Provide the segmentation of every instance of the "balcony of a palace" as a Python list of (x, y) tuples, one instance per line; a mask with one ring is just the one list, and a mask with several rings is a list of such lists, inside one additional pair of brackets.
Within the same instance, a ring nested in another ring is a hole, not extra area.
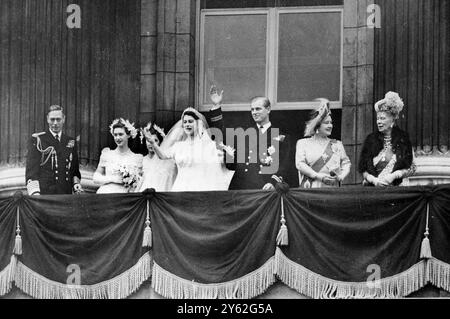
[[(415, 156), (414, 160), (415, 166), (415, 173), (404, 181), (402, 185), (406, 186), (425, 185), (434, 185), (450, 183), (450, 152), (447, 146), (436, 147), (425, 146), (422, 148), (418, 146), (415, 150)], [(14, 166), (8, 165), (4, 165), (0, 167), (0, 196), (9, 196), (20, 190), (25, 191), (25, 167), (16, 165)], [(98, 187), (92, 180), (94, 169), (90, 167), (81, 167), (80, 170), (82, 177), (82, 185), (84, 190), (88, 193), (94, 193)]]

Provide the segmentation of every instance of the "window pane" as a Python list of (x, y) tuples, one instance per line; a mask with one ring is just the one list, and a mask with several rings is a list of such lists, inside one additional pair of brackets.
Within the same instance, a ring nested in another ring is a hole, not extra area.
[(264, 13), (255, 15), (227, 15), (221, 16), (213, 15), (205, 17), (204, 30), (204, 74), (202, 74), (203, 83), (202, 104), (210, 103), (209, 96), (209, 89), (212, 83), (225, 90), (225, 103), (247, 103), (251, 97), (265, 94), (266, 60), (266, 41), (267, 17)]
[(278, 69), (278, 85), (277, 98), (278, 102), (288, 102), (311, 101), (319, 97), (325, 97), (332, 101), (339, 101), (340, 93), (341, 32), (341, 16), (340, 12), (318, 13), (285, 13), (279, 15), (279, 46)]

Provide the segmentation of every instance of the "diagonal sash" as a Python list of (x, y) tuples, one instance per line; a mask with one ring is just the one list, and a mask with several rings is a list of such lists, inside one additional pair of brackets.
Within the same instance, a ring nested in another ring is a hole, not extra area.
[[(330, 141), (327, 145), (323, 153), (323, 154), (327, 155), (325, 160), (324, 161), (324, 156), (322, 154), (311, 166), (311, 167), (314, 171), (318, 173), (328, 162), (331, 158), (333, 154), (332, 147), (331, 148), (333, 140), (330, 140)], [(302, 182), (301, 180), (300, 187), (306, 188), (310, 188), (310, 186), (313, 181), (313, 179), (305, 175), (303, 175)]]

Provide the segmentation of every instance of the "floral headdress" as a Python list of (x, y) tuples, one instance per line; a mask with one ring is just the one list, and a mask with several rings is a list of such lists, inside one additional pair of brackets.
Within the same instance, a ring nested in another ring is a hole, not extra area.
[(329, 106), (329, 102), (328, 100), (323, 98), (318, 98), (320, 99), (315, 99), (320, 102), (319, 106), (317, 108), (313, 113), (313, 118), (306, 123), (304, 134), (306, 136), (312, 136), (315, 134), (315, 130), (319, 123), (320, 123), (324, 120), (323, 119), (332, 114), (331, 113)]
[(145, 127), (140, 129), (140, 135), (141, 141), (142, 141), (144, 137), (150, 137), (151, 133), (150, 130), (152, 127), (153, 125), (153, 129), (156, 131), (164, 138), (166, 137), (166, 135), (164, 131), (164, 129), (153, 123), (153, 124), (150, 122), (149, 121)]
[(400, 112), (403, 110), (404, 104), (398, 93), (390, 91), (385, 94), (385, 98), (376, 102), (374, 107), (376, 112), (387, 112), (391, 113), (394, 117), (394, 118), (398, 118)]
[(122, 118), (117, 118), (112, 122), (110, 126), (109, 125), (111, 135), (115, 135), (113, 133), (113, 128), (116, 124), (120, 123), (124, 125), (129, 132), (131, 137), (134, 138), (137, 136), (138, 130), (134, 127), (134, 123), (130, 123), (129, 121)]

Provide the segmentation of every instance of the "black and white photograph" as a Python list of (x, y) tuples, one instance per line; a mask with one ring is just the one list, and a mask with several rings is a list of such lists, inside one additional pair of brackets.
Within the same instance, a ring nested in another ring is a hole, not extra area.
[(271, 316), (281, 312), (275, 299), (450, 299), (450, 0), (0, 0), (0, 299), (154, 299), (172, 301), (168, 316)]

